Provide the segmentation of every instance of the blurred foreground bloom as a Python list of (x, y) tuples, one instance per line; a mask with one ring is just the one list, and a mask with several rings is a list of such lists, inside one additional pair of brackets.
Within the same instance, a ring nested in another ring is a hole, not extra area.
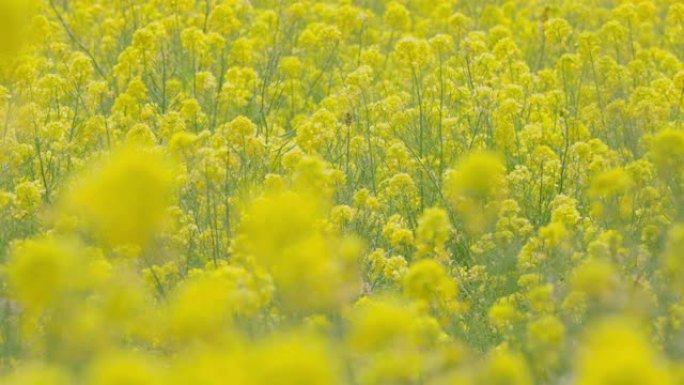
[(667, 364), (661, 357), (644, 334), (639, 330), (638, 326), (622, 319), (616, 318), (603, 320), (590, 329), (578, 353), (577, 364), (577, 385), (632, 384), (652, 384), (656, 385), (672, 383), (668, 373)]
[(5, 60), (18, 53), (30, 35), (30, 28), (31, 18), (38, 8), (37, 1), (31, 0), (3, 0), (0, 4), (0, 63), (5, 63)]
[(324, 233), (323, 224), (323, 203), (317, 198), (309, 194), (285, 191), (268, 195), (254, 201), (249, 207), (242, 220), (237, 246), (239, 250), (254, 258), (257, 263), (268, 269), (273, 276), (280, 298), (286, 307), (299, 310), (323, 310), (337, 305), (350, 298), (359, 291), (359, 277), (355, 262), (359, 252), (359, 243), (353, 239)]
[(65, 197), (67, 212), (79, 216), (95, 235), (112, 246), (128, 245), (143, 246), (164, 227), (165, 211), (170, 201), (174, 183), (172, 170), (163, 156), (150, 149), (128, 147), (116, 151), (108, 158), (90, 167), (74, 185), (69, 194)]
[(79, 244), (72, 240), (65, 239), (43, 238), (45, 239), (27, 240), (17, 244), (6, 268), (7, 278), (14, 295), (20, 302), (30, 310), (42, 310), (54, 304), (65, 296), (74, 295), (73, 291), (83, 287), (84, 281), (90, 279), (90, 273), (87, 269), (89, 263), (86, 252)]
[(487, 206), (503, 195), (505, 187), (505, 166), (497, 155), (487, 152), (475, 152), (467, 155), (457, 163), (455, 169), (446, 171), (444, 189), (447, 197), (456, 210), (460, 214), (468, 229), (475, 233), (482, 231), (492, 220), (495, 213)]

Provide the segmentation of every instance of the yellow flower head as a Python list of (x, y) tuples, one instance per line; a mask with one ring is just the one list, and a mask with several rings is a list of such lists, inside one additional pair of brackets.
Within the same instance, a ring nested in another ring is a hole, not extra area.
[(112, 246), (128, 244), (143, 246), (164, 227), (165, 212), (170, 200), (174, 184), (172, 170), (166, 160), (159, 154), (152, 150), (133, 147), (128, 147), (115, 151), (109, 158), (90, 168), (75, 184), (65, 198), (67, 210), (80, 216), (96, 235)]
[(476, 152), (467, 155), (459, 162), (454, 170), (448, 170), (445, 179), (445, 187), (447, 196), (454, 200), (463, 197), (469, 197), (481, 199), (489, 199), (499, 194), (503, 186), (505, 174), (505, 168), (502, 162), (497, 155), (489, 152)]
[(608, 198), (624, 193), (631, 187), (632, 183), (631, 177), (629, 175), (623, 168), (614, 168), (614, 169), (601, 173), (593, 180), (591, 185), (590, 194), (595, 197)]
[(495, 385), (531, 385), (534, 383), (533, 378), (527, 363), (521, 354), (504, 347), (500, 349), (493, 351), (488, 359), (485, 370), (483, 374), (483, 383)]
[(443, 245), (449, 238), (451, 227), (447, 212), (445, 210), (438, 208), (431, 208), (426, 210), (425, 210), (418, 222), (418, 226), (416, 230), (416, 241), (419, 243), (427, 243), (435, 245)]
[(591, 328), (583, 344), (579, 350), (576, 361), (577, 369), (577, 384), (583, 385), (623, 384), (628, 385), (645, 384), (664, 385), (672, 383), (661, 358), (638, 325), (619, 318), (613, 318), (600, 321)]
[(323, 309), (334, 306), (358, 291), (356, 259), (360, 251), (358, 243), (354, 239), (325, 234), (323, 223), (323, 205), (318, 197), (310, 194), (285, 191), (270, 194), (253, 202), (244, 215), (240, 227), (240, 236), (237, 242), (237, 249), (255, 258), (258, 263), (269, 270), (273, 276), (277, 288), (276, 293), (288, 309), (312, 310)]
[(668, 175), (672, 173), (681, 172), (681, 168), (684, 164), (684, 132), (670, 128), (666, 128), (658, 132), (651, 140), (651, 149), (650, 154), (659, 171), (665, 175)]
[(41, 310), (51, 305), (81, 286), (88, 272), (85, 268), (87, 262), (84, 250), (76, 243), (69, 240), (50, 238), (30, 240), (19, 243), (10, 258), (6, 268), (7, 279), (15, 297), (25, 306), (31, 310)]
[(423, 259), (411, 265), (404, 279), (404, 289), (407, 295), (412, 298), (423, 300), (429, 303), (436, 301), (441, 302), (454, 301), (458, 290), (455, 280), (449, 276), (442, 266), (437, 262), (431, 259)]

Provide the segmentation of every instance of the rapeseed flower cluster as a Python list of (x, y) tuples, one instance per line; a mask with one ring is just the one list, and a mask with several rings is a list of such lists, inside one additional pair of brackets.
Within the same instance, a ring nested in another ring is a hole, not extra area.
[(209, 385), (564, 384), (591, 385), (684, 384), (684, 4), (677, 0), (336, 0), (0, 0), (0, 383), (15, 385)]

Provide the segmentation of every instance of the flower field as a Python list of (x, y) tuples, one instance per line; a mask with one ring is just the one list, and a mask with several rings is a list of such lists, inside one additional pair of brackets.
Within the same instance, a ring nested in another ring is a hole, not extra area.
[(21, 385), (684, 385), (684, 2), (673, 0), (0, 0), (0, 384)]

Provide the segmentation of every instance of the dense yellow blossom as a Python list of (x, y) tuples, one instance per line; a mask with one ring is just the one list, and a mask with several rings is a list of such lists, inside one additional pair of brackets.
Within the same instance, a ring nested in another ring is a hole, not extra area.
[(0, 0), (0, 384), (291, 385), (676, 384), (684, 379), (684, 283), (684, 5), (678, 0), (366, 0)]

